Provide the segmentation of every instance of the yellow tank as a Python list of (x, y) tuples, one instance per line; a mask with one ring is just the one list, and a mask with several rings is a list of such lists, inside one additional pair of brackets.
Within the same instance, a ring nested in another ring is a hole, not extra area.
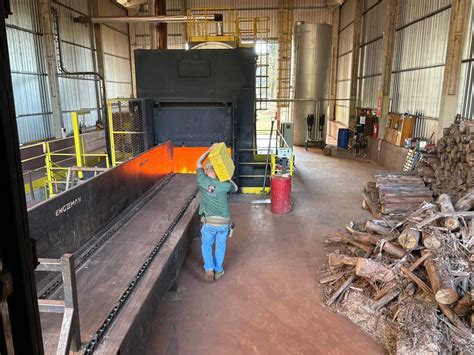
[(235, 169), (235, 167), (225, 143), (220, 143), (214, 147), (211, 151), (208, 158), (211, 164), (212, 164), (217, 176), (220, 181), (226, 181), (231, 180)]

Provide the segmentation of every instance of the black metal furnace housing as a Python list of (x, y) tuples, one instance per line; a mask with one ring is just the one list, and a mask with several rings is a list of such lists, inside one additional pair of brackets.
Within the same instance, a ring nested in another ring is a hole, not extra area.
[(254, 49), (250, 48), (232, 49), (164, 50), (135, 50), (137, 97), (147, 99), (152, 107), (152, 114), (145, 118), (152, 121), (153, 144), (158, 144), (170, 139), (175, 146), (186, 146), (190, 147), (209, 146), (215, 142), (222, 141), (232, 148), (234, 162), (236, 167), (235, 180), (241, 187), (254, 186), (261, 186), (263, 178), (254, 177), (262, 172), (256, 172), (257, 167), (253, 164), (256, 132), (255, 90), (256, 86), (256, 57)]

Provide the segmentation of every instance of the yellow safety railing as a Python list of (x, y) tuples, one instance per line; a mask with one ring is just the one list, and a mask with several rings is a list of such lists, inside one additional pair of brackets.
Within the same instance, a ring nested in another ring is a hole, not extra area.
[(256, 17), (238, 17), (238, 22), (240, 38), (241, 41), (247, 43), (253, 43), (254, 46), (257, 41), (267, 40), (270, 32), (269, 24), (270, 18), (267, 16), (260, 16)]
[(187, 10), (187, 41), (195, 43), (214, 41), (219, 42), (230, 42), (240, 45), (240, 33), (237, 10), (233, 8), (223, 8), (215, 7), (213, 8), (193, 8)]
[(111, 161), (113, 167), (145, 151), (144, 140), (144, 133), (143, 122), (144, 118), (143, 113), (143, 101), (132, 99), (119, 98), (107, 100), (108, 110), (108, 125)]
[(95, 158), (104, 159), (107, 169), (110, 168), (108, 154), (104, 153), (85, 153), (83, 138), (80, 133), (80, 127), (79, 123), (78, 112), (72, 112), (71, 118), (72, 118), (73, 133), (74, 139), (74, 153), (65, 153), (64, 151), (72, 149), (69, 147), (51, 152), (50, 146), (50, 142), (43, 142), (45, 155), (46, 177), (46, 181), (48, 197), (54, 196), (57, 192), (62, 190), (57, 185), (63, 185), (64, 190), (68, 188), (71, 183), (68, 175), (71, 171), (72, 167), (68, 166), (62, 166), (56, 162), (54, 162), (54, 157), (75, 158), (76, 166), (73, 170), (76, 171), (79, 179), (83, 179), (84, 177), (83, 171), (90, 170), (87, 166), (87, 158), (93, 157)]

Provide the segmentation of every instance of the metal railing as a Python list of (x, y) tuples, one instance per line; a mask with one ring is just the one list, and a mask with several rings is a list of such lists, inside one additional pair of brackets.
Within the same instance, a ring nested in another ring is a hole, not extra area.
[(239, 29), (238, 14), (236, 8), (223, 8), (215, 7), (213, 8), (193, 8), (187, 10), (187, 38), (188, 42), (207, 42), (211, 41), (228, 42), (235, 42), (239, 45), (241, 36)]
[[(37, 200), (37, 195), (35, 191), (40, 190), (40, 196), (44, 188), (44, 195), (47, 199), (71, 187), (73, 184), (72, 176), (76, 173), (78, 179), (84, 179), (84, 172), (91, 172), (99, 173), (104, 171), (110, 167), (108, 156), (106, 153), (86, 153), (85, 150), (84, 138), (80, 133), (79, 117), (80, 113), (76, 112), (72, 112), (73, 134), (74, 146), (68, 146), (64, 148), (53, 150), (52, 146), (60, 140), (55, 140), (42, 142), (31, 145), (20, 147), (20, 150), (26, 149), (30, 149), (35, 146), (41, 146), (41, 154), (20, 160), (24, 164), (40, 159), (44, 160), (44, 165), (30, 170), (23, 171), (25, 193), (30, 194), (32, 200)], [(106, 168), (87, 167), (88, 158), (94, 158), (101, 162), (105, 163)], [(38, 176), (43, 172), (44, 176), (38, 179)]]
[[(52, 197), (60, 191), (64, 191), (71, 187), (72, 183), (72, 172), (77, 172), (77, 179), (83, 179), (84, 177), (83, 171), (92, 171), (87, 166), (87, 158), (104, 158), (107, 170), (110, 166), (108, 156), (106, 153), (85, 153), (83, 138), (80, 134), (80, 129), (78, 116), (78, 112), (72, 112), (72, 120), (74, 136), (74, 153), (65, 153), (64, 150), (69, 150), (72, 148), (68, 147), (51, 153), (49, 142), (44, 142), (48, 197)], [(76, 166), (62, 166), (53, 161), (55, 157), (66, 157), (75, 158)], [(105, 169), (93, 168), (95, 172), (101, 172)], [(58, 188), (60, 184), (63, 189)]]
[(108, 111), (108, 124), (111, 159), (112, 166), (116, 166), (129, 159), (145, 151), (144, 113), (143, 100), (129, 99), (120, 98), (120, 99), (107, 99)]
[(60, 300), (38, 299), (39, 312), (48, 313), (56, 313), (63, 314), (62, 324), (59, 336), (58, 345), (56, 355), (69, 354), (70, 350), (75, 351), (79, 351), (81, 344), (81, 340), (79, 314), (74, 257), (74, 254), (65, 254), (59, 259), (38, 259), (39, 263), (35, 271), (56, 272), (60, 272), (62, 276), (64, 295), (64, 300)]
[(233, 43), (237, 46), (248, 45), (254, 46), (257, 41), (267, 38), (269, 33), (269, 23), (270, 19), (268, 16), (246, 17), (240, 17), (236, 9), (228, 7), (212, 7), (210, 8), (192, 8), (187, 10), (187, 39), (189, 43), (212, 42), (226, 42)]

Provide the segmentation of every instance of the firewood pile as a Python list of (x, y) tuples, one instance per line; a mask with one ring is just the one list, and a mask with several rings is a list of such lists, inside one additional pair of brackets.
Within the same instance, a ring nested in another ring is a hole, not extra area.
[(436, 196), (447, 192), (455, 202), (474, 186), (474, 122), (470, 121), (463, 121), (460, 123), (453, 123), (450, 127), (443, 130), (443, 136), (437, 142), (437, 154), (424, 154), (416, 169), (427, 185), (432, 189)]
[(433, 193), (429, 188), (425, 186), (423, 179), (414, 172), (388, 171), (383, 171), (373, 174), (375, 181), (369, 181), (364, 189), (363, 196), (363, 207), (370, 210), (374, 217), (379, 218), (383, 217), (389, 220), (398, 221), (403, 219), (408, 212), (413, 210), (423, 202), (432, 202)]
[(474, 352), (474, 311), (473, 307), (474, 293), (473, 267), (474, 263), (474, 211), (469, 211), (471, 205), (466, 202), (461, 210), (455, 210), (449, 195), (441, 194), (436, 202), (423, 202), (396, 225), (383, 218), (347, 224), (346, 230), (327, 238), (328, 252), (327, 266), (319, 282), (324, 286), (326, 305), (344, 314), (383, 343), (389, 352), (401, 354)]

